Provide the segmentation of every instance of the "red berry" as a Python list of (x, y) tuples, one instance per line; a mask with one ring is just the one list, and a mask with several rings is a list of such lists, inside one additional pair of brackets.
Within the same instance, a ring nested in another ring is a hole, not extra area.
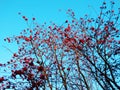
[(35, 20), (35, 18), (32, 18), (32, 20)]
[(25, 19), (26, 17), (25, 16), (21, 17)]
[(70, 68), (67, 68), (68, 71), (70, 71)]
[(25, 21), (28, 21), (27, 17), (26, 19), (25, 17)]
[(2, 66), (4, 65), (0, 63), (0, 66)]
[(65, 23), (68, 23), (68, 20), (66, 20)]
[(106, 2), (103, 2), (103, 4), (106, 4)]
[(19, 56), (15, 53), (12, 55), (15, 57)]

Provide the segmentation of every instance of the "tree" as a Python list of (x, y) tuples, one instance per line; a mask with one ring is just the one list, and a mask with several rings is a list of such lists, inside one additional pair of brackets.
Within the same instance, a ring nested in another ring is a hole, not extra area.
[[(72, 18), (72, 20), (66, 20), (65, 23), (60, 26), (53, 23), (49, 26), (45, 24), (39, 25), (35, 23), (35, 18), (33, 18), (33, 22), (34, 26), (33, 28), (30, 27), (22, 31), (19, 36), (15, 36), (11, 38), (6, 38), (5, 41), (11, 42), (16, 41), (18, 45), (18, 52), (14, 53), (12, 59), (6, 64), (0, 64), (1, 67), (5, 67), (11, 68), (11, 76), (5, 76), (0, 78), (1, 88), (9, 88), (31, 90), (38, 90), (42, 89), (44, 90), (48, 89), (53, 90), (53, 89), (60, 90), (69, 90), (67, 89), (74, 90), (94, 90), (94, 83), (97, 83), (100, 88), (104, 90), (115, 90), (120, 89), (120, 64), (119, 58), (120, 43), (119, 36), (120, 32), (119, 23), (120, 8), (116, 14), (114, 8), (114, 2), (111, 2), (111, 9), (107, 10), (106, 2), (104, 2), (100, 8), (100, 15), (96, 18), (89, 18), (88, 14), (79, 20), (75, 18), (75, 14), (70, 8), (67, 12)], [(27, 23), (29, 21), (24, 15), (23, 18)], [(9, 70), (6, 68), (5, 72)]]

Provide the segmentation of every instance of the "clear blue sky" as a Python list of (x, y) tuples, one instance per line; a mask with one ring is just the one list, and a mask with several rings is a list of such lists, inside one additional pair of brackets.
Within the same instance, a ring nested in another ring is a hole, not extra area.
[[(92, 16), (94, 16), (97, 14), (94, 12), (99, 10), (99, 7), (104, 0), (0, 0), (0, 63), (3, 62), (7, 61), (11, 58), (12, 54), (8, 50), (3, 47), (3, 45), (5, 46), (14, 52), (17, 50), (16, 46), (13, 42), (13, 44), (8, 44), (2, 40), (6, 37), (7, 37), (15, 35), (19, 35), (20, 31), (26, 28), (27, 26), (23, 19), (18, 15), (18, 12), (22, 12), (21, 13), (29, 18), (36, 17), (38, 23), (41, 24), (45, 22), (53, 21), (60, 24), (64, 22), (68, 17), (65, 12), (70, 8), (74, 10), (77, 15), (77, 17), (79, 16), (83, 16), (84, 14), (88, 14)], [(118, 7), (120, 4), (120, 0), (114, 0), (117, 1), (116, 7)], [(94, 8), (89, 8), (88, 6), (92, 6)], [(109, 1), (111, 0), (107, 0), (105, 1)], [(61, 12), (58, 11), (61, 10)]]

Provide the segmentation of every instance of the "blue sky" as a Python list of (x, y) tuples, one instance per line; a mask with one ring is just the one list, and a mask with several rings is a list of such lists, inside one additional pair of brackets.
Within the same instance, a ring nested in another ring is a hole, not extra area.
[[(10, 37), (14, 35), (19, 35), (20, 31), (26, 28), (27, 26), (26, 22), (18, 15), (18, 12), (22, 12), (21, 13), (29, 18), (36, 17), (38, 23), (41, 24), (45, 22), (53, 21), (54, 22), (61, 24), (69, 17), (66, 14), (67, 9), (71, 8), (76, 14), (78, 18), (78, 16), (82, 16), (86, 14), (87, 14), (91, 16), (96, 16), (96, 13), (94, 12), (99, 12), (99, 7), (104, 0), (0, 0), (0, 63), (3, 62), (10, 60), (12, 53), (10, 53), (6, 48), (2, 47), (5, 46), (14, 52), (17, 51), (17, 46), (13, 43), (9, 44), (5, 42), (4, 41), (3, 39), (7, 37)], [(120, 0), (114, 0), (117, 1), (116, 6), (117, 8), (120, 4)], [(87, 6), (92, 6), (92, 8), (91, 8)], [(58, 11), (61, 10), (61, 12)]]

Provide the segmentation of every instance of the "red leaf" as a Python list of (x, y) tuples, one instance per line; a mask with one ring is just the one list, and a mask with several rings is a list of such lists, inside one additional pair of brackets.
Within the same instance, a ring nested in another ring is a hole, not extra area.
[(40, 77), (40, 79), (45, 79), (45, 75), (41, 74)]
[(38, 66), (38, 71), (43, 71), (44, 69), (44, 67), (42, 66)]
[(23, 67), (23, 69), (22, 67), (23, 71), (27, 71), (27, 67)]
[(4, 81), (4, 77), (0, 77), (0, 83)]
[(104, 30), (108, 31), (108, 26), (106, 26), (105, 25)]
[(35, 74), (29, 73), (28, 76), (28, 80), (29, 80), (33, 79), (34, 75)]
[(65, 32), (70, 32), (71, 28), (69, 24), (68, 23), (68, 27), (66, 29), (65, 27)]
[(32, 40), (32, 36), (30, 35), (29, 39), (30, 37), (30, 40)]
[(4, 39), (6, 41), (7, 40), (9, 44), (10, 42), (10, 38)]
[(77, 46), (77, 49), (80, 50), (82, 49), (82, 46), (78, 45), (80, 46)]
[(25, 41), (29, 42), (30, 40), (31, 39), (27, 37), (23, 38), (25, 39)]
[(82, 39), (78, 40), (83, 44), (84, 44), (84, 40)]
[(25, 73), (20, 70), (17, 70), (14, 72), (17, 76), (18, 73), (20, 75), (23, 74)]

